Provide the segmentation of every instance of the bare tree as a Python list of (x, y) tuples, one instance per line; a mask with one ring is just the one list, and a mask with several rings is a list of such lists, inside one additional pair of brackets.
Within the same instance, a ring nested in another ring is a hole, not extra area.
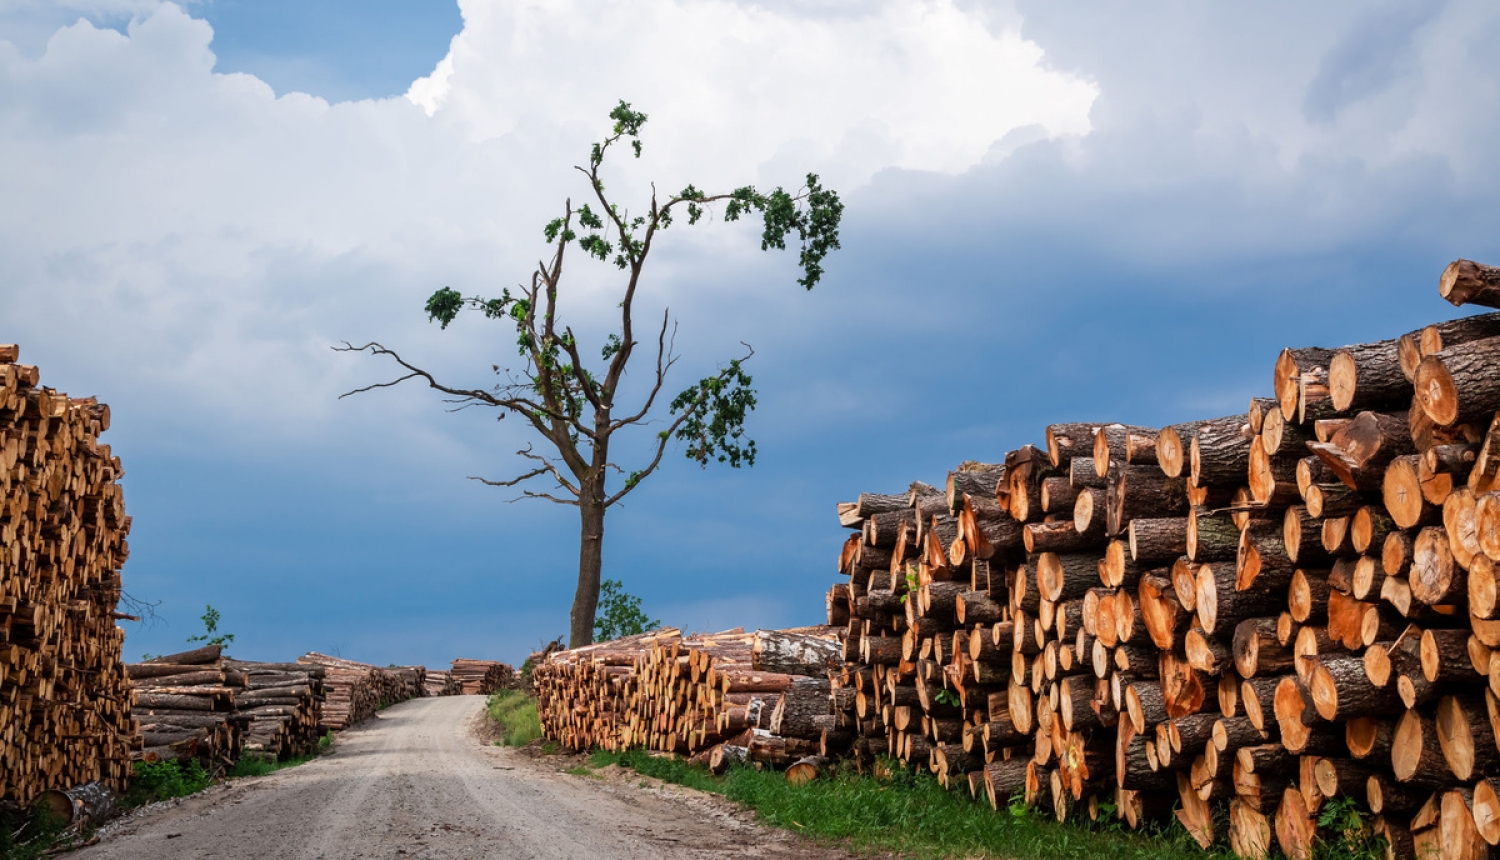
[[(673, 350), (675, 326), (664, 311), (656, 340), (654, 376), (648, 392), (634, 408), (617, 404), (615, 397), (638, 346), (633, 316), (643, 270), (657, 236), (682, 214), (693, 225), (721, 203), (725, 222), (758, 212), (763, 219), (762, 249), (785, 249), (788, 235), (795, 234), (800, 243), (801, 285), (809, 290), (821, 279), (825, 255), (839, 247), (838, 233), (843, 207), (836, 192), (821, 187), (816, 175), (808, 174), (805, 187), (792, 194), (779, 187), (766, 195), (749, 186), (709, 195), (691, 185), (662, 202), (653, 191), (646, 214), (632, 217), (607, 197), (600, 172), (610, 148), (626, 142), (640, 157), (640, 130), (647, 118), (623, 101), (609, 114), (614, 123), (610, 136), (592, 147), (587, 166), (576, 167), (587, 178), (592, 201), (575, 209), (567, 199), (562, 215), (544, 226), (545, 241), (556, 246), (549, 260), (539, 261), (528, 286), (495, 298), (467, 296), (445, 286), (429, 297), (425, 312), (445, 329), (461, 310), (470, 309), (513, 324), (525, 368), (490, 389), (452, 387), (380, 343), (346, 344), (334, 349), (389, 357), (405, 372), (395, 379), (348, 392), (343, 397), (416, 379), (445, 394), (454, 407), (487, 406), (522, 417), (546, 445), (539, 451), (533, 443), (516, 453), (532, 464), (527, 472), (508, 480), (475, 479), (496, 487), (519, 487), (523, 496), (578, 507), (581, 526), (577, 588), (570, 617), (570, 648), (591, 643), (600, 587), (605, 513), (656, 471), (671, 440), (684, 442), (686, 456), (703, 466), (714, 460), (736, 468), (755, 463), (755, 443), (744, 435), (744, 420), (757, 401), (742, 363), (754, 354), (750, 348), (675, 396), (643, 466), (628, 473), (611, 460), (611, 439), (618, 430), (650, 422), (669, 373), (680, 358)], [(610, 333), (600, 348), (600, 372), (590, 371), (571, 328), (562, 323), (559, 299), (565, 253), (571, 243), (596, 260), (611, 262), (625, 274), (617, 331)], [(549, 492), (522, 486), (535, 479), (551, 479)]]

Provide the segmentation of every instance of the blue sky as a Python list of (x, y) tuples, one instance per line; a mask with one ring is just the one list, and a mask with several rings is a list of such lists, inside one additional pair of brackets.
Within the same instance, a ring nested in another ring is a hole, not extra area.
[[(648, 112), (643, 160), (618, 163), (610, 187), (640, 202), (654, 180), (668, 187), (793, 183), (813, 169), (845, 196), (845, 240), (817, 291), (799, 290), (793, 256), (760, 254), (752, 228), (715, 222), (676, 233), (660, 247), (644, 302), (681, 320), (681, 386), (751, 342), (760, 404), (750, 423), (761, 453), (753, 470), (699, 470), (678, 454), (606, 522), (606, 575), (622, 579), (655, 617), (692, 629), (815, 623), (840, 541), (835, 503), (942, 477), (961, 460), (996, 460), (1058, 420), (1119, 420), (1151, 426), (1235, 412), (1267, 389), (1279, 348), (1376, 340), (1461, 314), (1436, 297), (1437, 273), (1454, 257), (1500, 261), (1496, 189), (1500, 86), (1486, 50), (1500, 34), (1500, 12), (1487, 3), (1125, 4), (918, 2), (795, 4), (645, 0), (633, 5), (162, 3), (151, 0), (27, 0), (0, 7), (0, 341), (17, 342), (48, 385), (110, 402), (134, 527), (126, 590), (160, 604), (155, 627), (128, 626), (127, 653), (167, 651), (195, 632), (205, 603), (215, 605), (241, 656), (281, 660), (312, 649), (378, 662), (442, 664), (456, 655), (513, 659), (565, 630), (576, 562), (576, 520), (566, 508), (521, 501), (463, 478), (513, 475), (524, 436), (488, 415), (445, 413), (435, 395), (411, 387), (338, 400), (338, 393), (388, 377), (389, 367), (330, 351), (339, 340), (382, 340), (463, 384), (482, 384), (513, 352), (503, 327), (463, 318), (446, 332), (424, 322), (421, 303), (439, 285), (486, 293), (523, 281), (544, 249), (539, 228), (579, 186), (571, 173), (620, 97)], [(568, 311), (585, 337), (599, 338), (613, 306), (612, 269), (578, 263)]]

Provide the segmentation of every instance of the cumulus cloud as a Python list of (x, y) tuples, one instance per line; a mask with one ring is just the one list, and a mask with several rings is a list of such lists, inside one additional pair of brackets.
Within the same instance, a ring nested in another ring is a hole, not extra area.
[[(741, 184), (769, 164), (789, 184), (810, 168), (834, 174), (848, 187), (889, 166), (960, 170), (979, 160), (994, 139), (1023, 124), (1062, 134), (1084, 132), (1093, 86), (1077, 76), (1044, 70), (1039, 48), (1008, 31), (995, 36), (948, 2), (894, 1), (855, 15), (807, 19), (794, 10), (704, 4), (465, 4), (465, 29), (431, 77), (414, 83), (409, 98), (334, 104), (298, 92), (279, 97), (252, 75), (215, 73), (210, 26), (175, 4), (102, 0), (68, 7), (100, 17), (133, 16), (120, 32), (81, 18), (57, 29), (36, 58), (0, 42), (0, 129), (8, 167), (0, 171), (1, 245), (25, 317), (53, 322), (15, 335), (42, 347), (61, 331), (105, 349), (132, 351), (150, 371), (149, 388), (182, 392), (202, 408), (263, 431), (317, 423), (351, 367), (322, 354), (322, 346), (345, 335), (418, 337), (425, 332), (415, 309), (426, 290), (450, 281), (468, 289), (520, 281), (539, 248), (536, 229), (577, 184), (567, 166), (588, 150), (615, 99), (626, 95), (652, 114), (646, 159), (631, 176)], [(646, 192), (645, 179), (631, 179), (621, 189)], [(292, 394), (281, 380), (301, 380)]]

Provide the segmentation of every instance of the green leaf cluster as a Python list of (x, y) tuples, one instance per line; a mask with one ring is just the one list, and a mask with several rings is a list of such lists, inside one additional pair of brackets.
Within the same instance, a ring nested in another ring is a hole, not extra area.
[(743, 371), (740, 362), (735, 360), (719, 375), (702, 379), (694, 386), (684, 390), (673, 401), (670, 408), (672, 413), (683, 417), (675, 436), (686, 444), (686, 457), (704, 466), (713, 459), (737, 469), (742, 465), (754, 466), (756, 451), (755, 442), (744, 437), (744, 422), (757, 403), (755, 390), (751, 388), (752, 378)]
[(206, 613), (200, 617), (206, 630), (203, 634), (188, 637), (186, 641), (190, 644), (201, 642), (206, 642), (211, 645), (224, 646), (232, 643), (235, 638), (233, 634), (217, 634), (218, 623), (221, 619), (221, 614), (210, 605), (206, 605)]
[(618, 580), (606, 579), (601, 584), (594, 625), (594, 641), (606, 641), (643, 633), (660, 627), (662, 622), (648, 617), (641, 609), (641, 599), (624, 591), (622, 583)]

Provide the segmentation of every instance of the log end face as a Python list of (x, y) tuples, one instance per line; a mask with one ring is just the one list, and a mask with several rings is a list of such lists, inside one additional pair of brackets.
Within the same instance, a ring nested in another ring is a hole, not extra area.
[(1435, 423), (1444, 427), (1452, 425), (1457, 420), (1459, 407), (1458, 393), (1451, 374), (1439, 358), (1430, 355), (1424, 358), (1417, 368), (1414, 386), (1416, 399), (1427, 416)]

